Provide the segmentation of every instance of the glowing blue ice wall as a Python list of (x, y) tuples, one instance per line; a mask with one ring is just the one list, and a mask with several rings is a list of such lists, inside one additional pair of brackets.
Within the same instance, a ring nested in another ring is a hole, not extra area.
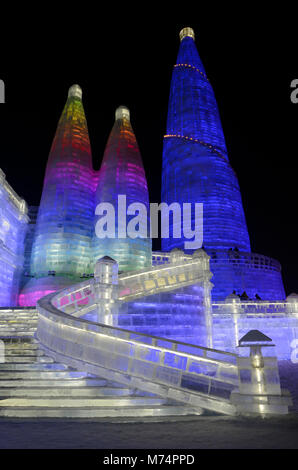
[(209, 250), (210, 260), (210, 269), (213, 274), (212, 281), (215, 287), (212, 292), (212, 300), (221, 300), (225, 298), (235, 290), (239, 296), (245, 291), (249, 298), (256, 299), (256, 294), (263, 300), (281, 300), (285, 299), (285, 293), (281, 273), (281, 266), (278, 261), (263, 255), (253, 253), (239, 252), (232, 250)]
[[(198, 250), (195, 254), (195, 259), (200, 261), (200, 268), (189, 265), (192, 273), (199, 269), (200, 277), (191, 285), (185, 285), (167, 292), (162, 292), (148, 295), (134, 301), (122, 302), (119, 307), (118, 326), (132, 330), (137, 332), (194, 344), (212, 347), (212, 324), (211, 291), (213, 284), (210, 280), (212, 276), (209, 265), (209, 258), (203, 250)], [(186, 272), (187, 266), (193, 259), (191, 255), (185, 255), (182, 251), (175, 249), (170, 253), (163, 253), (153, 252), (152, 263), (157, 267), (147, 274), (148, 286), (152, 291), (156, 279), (158, 279), (158, 284), (170, 287), (177, 278), (182, 285), (187, 280)], [(159, 277), (158, 265), (169, 265), (168, 277)], [(124, 291), (129, 290), (129, 282), (126, 278)], [(185, 261), (185, 272), (180, 271)], [(153, 278), (150, 284), (150, 273)]]
[(6, 181), (4, 173), (0, 169), (0, 307), (16, 306), (20, 279), (23, 267), (24, 257), (24, 240), (28, 222), (27, 211), (27, 206), (24, 200), (20, 199)]
[[(276, 260), (260, 254), (243, 252), (232, 250), (207, 250), (210, 257), (210, 270), (213, 275), (212, 282), (214, 285), (212, 292), (212, 300), (223, 300), (235, 290), (239, 296), (245, 291), (249, 298), (253, 300), (256, 299), (256, 294), (263, 300), (285, 300), (285, 293), (281, 273), (281, 264)], [(152, 252), (152, 266), (169, 264), (170, 252)]]
[[(203, 203), (204, 216), (203, 221), (203, 244), (205, 249), (211, 248), (224, 249), (235, 247), (243, 251), (250, 251), (250, 244), (237, 177), (229, 163), (225, 142), (216, 101), (213, 90), (206, 74), (195, 45), (193, 32), (190, 28), (186, 28), (180, 32), (181, 42), (177, 61), (173, 71), (170, 94), (167, 123), (167, 132), (164, 137), (162, 177), (162, 201), (170, 204), (174, 202), (182, 203)], [(170, 238), (162, 240), (162, 250), (168, 251), (175, 247), (184, 249), (185, 238), (177, 239)]]

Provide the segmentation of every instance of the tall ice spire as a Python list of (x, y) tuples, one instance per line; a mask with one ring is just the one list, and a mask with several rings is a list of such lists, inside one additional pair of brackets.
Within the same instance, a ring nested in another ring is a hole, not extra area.
[[(167, 131), (164, 137), (162, 179), (162, 201), (169, 204), (173, 202), (184, 203), (203, 203), (203, 244), (205, 248), (224, 249), (237, 247), (241, 251), (250, 251), (250, 244), (238, 181), (235, 173), (229, 163), (225, 141), (215, 96), (196, 48), (193, 29), (186, 27), (180, 33), (180, 45), (177, 62), (174, 66), (172, 77), (167, 122)], [(171, 238), (162, 240), (162, 248), (167, 251), (175, 247), (183, 249), (185, 240), (183, 237), (179, 239)]]
[[(151, 238), (135, 238), (125, 237), (127, 224), (133, 217), (126, 214), (126, 224), (123, 218), (123, 214), (118, 203), (118, 195), (122, 197), (123, 204), (127, 207), (133, 203), (142, 203), (146, 209), (147, 215), (143, 217), (142, 223), (147, 227), (147, 232), (149, 236), (149, 197), (145, 173), (140, 152), (130, 121), (130, 113), (127, 107), (121, 106), (116, 109), (114, 125), (109, 136), (99, 174), (98, 188), (96, 194), (96, 206), (101, 203), (109, 203), (115, 208), (115, 238), (98, 238), (96, 226), (101, 217), (97, 214), (95, 218), (95, 233), (93, 241), (93, 255), (94, 261), (106, 255), (116, 260), (121, 271), (136, 270), (151, 266)], [(122, 218), (120, 223), (118, 215), (122, 212)]]
[(33, 244), (31, 260), (31, 274), (39, 277), (47, 275), (48, 271), (55, 271), (57, 275), (77, 277), (89, 270), (91, 244), (93, 224), (93, 214), (94, 200), (92, 184), (93, 179), (92, 160), (87, 124), (82, 102), (82, 91), (79, 85), (74, 85), (69, 88), (68, 97), (63, 112), (60, 118), (49, 156), (45, 176), (42, 196), (37, 219), (35, 238)]

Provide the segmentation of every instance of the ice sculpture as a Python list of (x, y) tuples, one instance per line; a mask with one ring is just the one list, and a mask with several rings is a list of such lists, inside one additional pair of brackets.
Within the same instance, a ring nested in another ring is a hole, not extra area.
[[(120, 106), (116, 111), (114, 124), (107, 143), (99, 175), (98, 185), (96, 193), (96, 207), (101, 203), (110, 203), (115, 209), (115, 238), (99, 238), (95, 233), (93, 240), (93, 257), (94, 261), (107, 255), (117, 261), (120, 271), (136, 270), (151, 266), (151, 239), (138, 237), (133, 239), (127, 236), (127, 224), (135, 216), (127, 215), (127, 223), (125, 227), (120, 228), (118, 220), (118, 214), (120, 210), (118, 206), (118, 196), (120, 195), (126, 198), (126, 207), (133, 203), (143, 203), (147, 210), (147, 214), (142, 223), (146, 224), (149, 233), (149, 222), (147, 216), (149, 212), (149, 197), (145, 173), (139, 148), (130, 121), (130, 111), (124, 106)], [(95, 218), (95, 232), (96, 226), (101, 217), (97, 214)]]
[[(175, 249), (168, 254), (169, 262), (164, 264), (160, 271), (157, 264), (147, 275), (146, 281), (151, 289), (149, 294), (133, 300), (124, 302), (119, 306), (118, 326), (140, 333), (144, 333), (170, 339), (212, 347), (212, 327), (211, 290), (213, 285), (210, 281), (212, 275), (209, 268), (209, 257), (203, 250), (199, 249), (191, 256), (185, 257), (182, 250)], [(185, 285), (187, 273), (187, 263), (191, 263), (193, 260), (197, 265), (189, 265), (189, 271), (192, 276), (197, 268), (200, 273), (194, 285)], [(120, 288), (124, 281), (126, 289), (131, 281), (135, 287), (137, 283), (135, 278), (131, 280), (127, 279), (120, 281)], [(169, 290), (169, 286), (174, 283), (175, 278), (179, 280), (176, 290)], [(156, 281), (158, 286), (168, 284), (167, 288), (160, 290), (153, 287)], [(169, 270), (163, 279), (162, 274), (168, 266)]]
[[(204, 248), (214, 248), (218, 249), (236, 247), (244, 251), (250, 251), (250, 245), (238, 181), (229, 161), (215, 96), (196, 48), (193, 30), (185, 27), (180, 34), (181, 41), (177, 61), (174, 67), (172, 78), (168, 111), (167, 126), (167, 131), (164, 137), (162, 177), (162, 201), (170, 204), (174, 202), (182, 203), (203, 203), (204, 217)], [(168, 251), (175, 247), (183, 248), (185, 239), (183, 237), (179, 240), (171, 238), (162, 240), (162, 249)]]
[(5, 175), (0, 168), (0, 268), (0, 307), (14, 306), (17, 305), (17, 298), (19, 286), (24, 260), (24, 239), (27, 228), (28, 221), (27, 210), (27, 206), (24, 200), (20, 199), (5, 179)]
[[(272, 300), (284, 299), (285, 295), (281, 274), (281, 268), (278, 262), (267, 257), (250, 252), (250, 244), (237, 176), (230, 164), (215, 96), (196, 48), (193, 29), (185, 27), (180, 33), (180, 46), (177, 61), (173, 69), (167, 120), (167, 131), (164, 137), (162, 176), (162, 201), (169, 203), (203, 203), (203, 247), (210, 256), (210, 268), (213, 275), (214, 288), (212, 292), (213, 299), (221, 300), (234, 291), (239, 295), (245, 291), (250, 298), (259, 297)], [(171, 237), (162, 241), (162, 251), (168, 251), (175, 247), (183, 249), (186, 240), (183, 236), (179, 239)]]
[[(38, 303), (39, 318), (36, 336), (41, 343), (44, 350), (56, 361), (61, 361), (69, 366), (136, 388), (184, 403), (200, 410), (206, 409), (230, 415), (241, 414), (286, 414), (292, 402), (288, 392), (281, 390), (276, 356), (262, 357), (261, 348), (270, 338), (260, 332), (252, 331), (239, 340), (239, 346), (250, 347), (250, 357), (241, 357), (237, 354), (204, 347), (116, 327), (112, 324), (96, 323), (86, 316), (94, 310), (113, 317), (114, 302), (117, 298), (117, 263), (109, 257), (104, 257), (95, 264), (94, 281), (84, 282), (43, 298)], [(201, 279), (208, 289), (209, 277), (208, 270), (209, 258), (199, 249), (190, 260), (185, 258), (183, 253), (175, 253), (170, 265), (132, 273), (124, 273), (118, 277), (119, 288), (118, 302), (124, 302), (130, 298), (139, 298), (149, 292), (169, 292), (178, 286), (194, 284)]]
[(64, 288), (69, 286), (73, 284), (73, 280), (66, 277), (58, 276), (47, 276), (40, 278), (33, 278), (28, 281), (25, 286), (21, 291), (19, 298), (19, 306), (24, 307), (31, 306), (35, 306), (38, 300), (48, 294)]
[(39, 277), (47, 275), (48, 271), (54, 271), (59, 275), (67, 276), (76, 278), (89, 270), (91, 238), (92, 238), (94, 201), (93, 196), (93, 174), (90, 145), (87, 125), (82, 102), (82, 89), (77, 85), (73, 85), (69, 90), (67, 101), (60, 119), (50, 153), (47, 165), (41, 201), (39, 209), (31, 260), (31, 274)]

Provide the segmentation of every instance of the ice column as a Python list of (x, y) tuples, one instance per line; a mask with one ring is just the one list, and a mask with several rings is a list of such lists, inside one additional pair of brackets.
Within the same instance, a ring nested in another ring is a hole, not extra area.
[(95, 302), (97, 306), (97, 322), (117, 326), (118, 322), (118, 266), (117, 262), (108, 256), (105, 256), (98, 260), (95, 265), (94, 276), (94, 282)]
[(288, 414), (288, 406), (292, 404), (291, 398), (288, 392), (281, 390), (277, 359), (275, 356), (264, 356), (262, 353), (262, 347), (273, 347), (272, 340), (267, 336), (257, 330), (252, 330), (239, 340), (239, 348), (249, 348), (249, 357), (244, 357), (238, 356), (237, 360), (239, 379), (239, 390), (232, 391), (231, 400), (236, 406), (240, 414)]

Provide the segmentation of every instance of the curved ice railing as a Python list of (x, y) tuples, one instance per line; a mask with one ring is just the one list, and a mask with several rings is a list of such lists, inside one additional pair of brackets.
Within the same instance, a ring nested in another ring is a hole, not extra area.
[[(114, 326), (87, 320), (81, 317), (89, 312), (95, 312), (99, 304), (105, 305), (106, 300), (96, 298), (96, 280), (88, 280), (81, 283), (51, 294), (39, 300), (37, 306), (39, 313), (37, 337), (43, 347), (47, 348), (47, 353), (69, 365), (125, 384), (197, 407), (209, 409), (227, 414), (236, 414), (236, 408), (230, 401), (230, 394), (238, 385), (237, 354), (230, 353), (150, 335), (138, 333)], [(182, 286), (193, 284), (199, 280), (209, 278), (202, 267), (203, 260), (193, 258), (171, 266), (159, 266), (135, 273), (126, 273), (119, 276), (119, 301), (122, 302), (150, 294), (157, 291), (162, 292), (176, 289)]]
[[(248, 266), (257, 269), (262, 269), (269, 270), (277, 272), (281, 272), (281, 267), (280, 263), (276, 260), (267, 256), (254, 253), (250, 252), (250, 253), (239, 251), (227, 250), (213, 249), (209, 249), (210, 256), (210, 260), (214, 263), (219, 263), (217, 264), (228, 262), (235, 265), (240, 266)], [(155, 265), (165, 264), (169, 262), (169, 259), (171, 255), (171, 252), (152, 252), (152, 263)], [(184, 254), (184, 259), (187, 260), (191, 258), (191, 255)]]

